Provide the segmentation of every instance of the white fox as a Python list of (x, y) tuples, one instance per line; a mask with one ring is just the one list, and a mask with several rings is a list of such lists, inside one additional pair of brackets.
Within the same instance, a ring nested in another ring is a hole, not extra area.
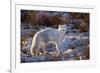
[(36, 54), (37, 55), (41, 47), (43, 51), (43, 53), (46, 53), (46, 49), (45, 48), (47, 43), (52, 42), (54, 42), (56, 47), (57, 53), (60, 54), (59, 49), (60, 49), (60, 45), (65, 36), (66, 32), (66, 25), (59, 25), (58, 29), (53, 28), (49, 28), (43, 29), (39, 31), (35, 34), (33, 38), (32, 43), (30, 50), (31, 55), (35, 55)]

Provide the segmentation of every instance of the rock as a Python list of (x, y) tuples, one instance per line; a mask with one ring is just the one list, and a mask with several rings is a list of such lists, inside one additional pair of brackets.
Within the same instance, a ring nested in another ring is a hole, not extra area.
[(55, 44), (51, 43), (50, 43), (46, 45), (46, 49), (49, 53), (50, 52), (56, 51), (56, 47)]
[(39, 56), (35, 55), (37, 56), (29, 56), (31, 57), (26, 56), (22, 56), (22, 61), (25, 62), (42, 62), (47, 61), (47, 59), (48, 57), (44, 55), (37, 55)]
[(74, 46), (78, 47), (83, 46), (85, 46), (89, 44), (89, 40), (81, 40), (77, 39), (72, 42)]
[(89, 32), (82, 32), (84, 33), (80, 33), (79, 36), (82, 37), (89, 37)]
[(64, 39), (62, 43), (61, 44), (61, 48), (58, 50), (61, 52), (63, 52), (71, 48), (72, 48), (72, 40), (68, 39)]

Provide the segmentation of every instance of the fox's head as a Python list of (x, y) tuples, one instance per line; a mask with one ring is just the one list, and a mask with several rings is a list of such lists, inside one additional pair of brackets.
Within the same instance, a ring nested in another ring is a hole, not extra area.
[(59, 25), (58, 30), (65, 33), (67, 32), (67, 28), (66, 25)]

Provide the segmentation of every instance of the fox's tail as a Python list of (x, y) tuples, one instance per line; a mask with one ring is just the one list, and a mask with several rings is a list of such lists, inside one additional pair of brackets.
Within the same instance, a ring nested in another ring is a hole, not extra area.
[(39, 36), (35, 34), (33, 38), (32, 43), (30, 50), (30, 54), (33, 55), (34, 55), (38, 52), (40, 47)]

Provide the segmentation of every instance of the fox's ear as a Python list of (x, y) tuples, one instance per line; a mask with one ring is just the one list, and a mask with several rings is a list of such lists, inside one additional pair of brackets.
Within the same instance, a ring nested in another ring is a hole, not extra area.
[(58, 27), (58, 28), (61, 27), (60, 23)]
[(61, 29), (61, 25), (59, 25), (58, 27), (59, 31)]

